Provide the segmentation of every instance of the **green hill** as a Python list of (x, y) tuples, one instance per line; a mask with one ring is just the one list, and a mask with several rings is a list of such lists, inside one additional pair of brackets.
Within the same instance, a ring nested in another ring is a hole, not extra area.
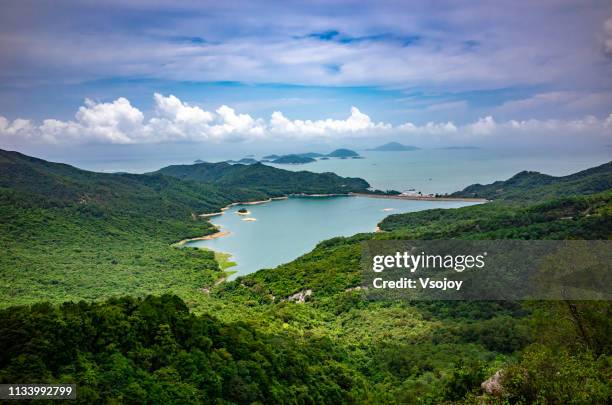
[[(348, 192), (368, 185), (361, 179), (345, 179), (332, 174), (294, 173), (257, 164), (252, 166), (202, 163), (187, 168), (210, 168), (207, 172), (217, 183), (177, 178), (158, 173), (146, 175), (97, 173), (81, 170), (68, 165), (49, 162), (14, 152), (0, 151), (0, 242), (3, 247), (0, 264), (4, 283), (0, 287), (3, 305), (46, 300), (55, 302), (73, 299), (97, 299), (122, 294), (144, 295), (170, 292), (179, 293), (192, 307), (199, 299), (201, 287), (212, 283), (222, 275), (212, 253), (202, 250), (173, 248), (169, 245), (181, 239), (205, 235), (215, 232), (215, 228), (198, 214), (216, 212), (232, 202), (260, 200), (288, 193)], [(240, 187), (254, 184), (260, 189)]]
[(564, 196), (590, 194), (612, 189), (612, 161), (608, 163), (566, 176), (556, 177), (537, 172), (523, 171), (504, 181), (497, 181), (488, 185), (473, 184), (461, 191), (451, 194), (451, 196), (462, 197), (475, 197), (491, 199), (501, 199), (511, 201), (533, 201)]
[(213, 212), (233, 201), (242, 199), (249, 200), (260, 198), (264, 195), (254, 190), (224, 188), (222, 192), (216, 185), (179, 181), (172, 177), (159, 174), (149, 176), (123, 173), (114, 174), (85, 171), (65, 164), (53, 163), (14, 152), (0, 150), (0, 186), (5, 193), (21, 197), (31, 206), (54, 207), (70, 207), (85, 210), (105, 209), (119, 212), (123, 215), (138, 216), (150, 216), (157, 213), (178, 218), (190, 217), (191, 213)]
[[(530, 195), (545, 196), (569, 186), (571, 195), (512, 204), (505, 200), (457, 209), (424, 211), (390, 216), (379, 225), (383, 232), (335, 238), (320, 243), (310, 252), (274, 269), (264, 269), (231, 282), (215, 283), (223, 275), (212, 252), (169, 246), (176, 238), (214, 232), (209, 223), (195, 216), (202, 209), (214, 210), (232, 198), (259, 198), (273, 194), (238, 185), (272, 186), (278, 194), (311, 179), (314, 184), (330, 177), (338, 187), (351, 179), (301, 172), (294, 176), (263, 165), (205, 164), (164, 168), (183, 180), (160, 174), (140, 175), (92, 173), (10, 152), (0, 152), (0, 272), (3, 278), (0, 287), (0, 382), (73, 382), (79, 386), (77, 403), (281, 403), (290, 400), (299, 403), (568, 403), (607, 403), (609, 398), (611, 305), (607, 302), (385, 302), (365, 300), (357, 288), (360, 284), (361, 241), (372, 239), (610, 239), (612, 226), (612, 190), (593, 192), (602, 167), (580, 173), (569, 182), (530, 187)], [(502, 369), (503, 398), (484, 398), (479, 384)], [(304, 302), (290, 298), (301, 292)]]
[(272, 161), (272, 163), (279, 164), (302, 164), (311, 163), (316, 161), (317, 160), (311, 157), (293, 154), (291, 155), (285, 155), (278, 158)]
[(321, 153), (315, 152), (308, 152), (304, 153), (301, 153), (297, 154), (298, 156), (312, 158), (317, 158), (325, 156), (326, 155)]
[(359, 156), (359, 153), (355, 152), (354, 150), (346, 149), (336, 149), (336, 150), (326, 155), (328, 157), (334, 157), (343, 158)]
[(0, 151), (0, 242), (3, 251), (0, 257), (0, 269), (3, 281), (0, 287), (3, 305), (44, 300), (96, 299), (121, 294), (156, 294), (181, 290), (184, 298), (196, 295), (198, 288), (215, 280), (222, 274), (211, 252), (189, 249), (174, 249), (170, 244), (184, 238), (200, 236), (215, 232), (214, 226), (197, 214), (216, 211), (234, 201), (259, 200), (268, 196), (255, 190), (237, 189), (181, 180), (161, 175), (108, 174), (85, 171), (63, 164), (53, 163), (12, 152)]
[(155, 173), (174, 177), (184, 180), (191, 180), (223, 186), (253, 189), (271, 196), (279, 196), (297, 193), (317, 194), (322, 193), (343, 193), (354, 192), (367, 189), (369, 185), (365, 180), (358, 178), (345, 178), (332, 173), (315, 173), (304, 171), (295, 172), (276, 168), (259, 163), (251, 165), (231, 165), (224, 163), (205, 163), (194, 165), (176, 165), (163, 168)]
[(337, 149), (326, 155), (328, 157), (342, 158), (355, 157), (359, 156), (360, 155), (356, 152), (349, 149), (342, 148), (338, 149)]

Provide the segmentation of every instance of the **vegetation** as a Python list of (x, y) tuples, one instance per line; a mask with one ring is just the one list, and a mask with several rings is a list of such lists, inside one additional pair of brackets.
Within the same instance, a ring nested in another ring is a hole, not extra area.
[(143, 299), (123, 298), (96, 304), (67, 303), (58, 307), (42, 304), (0, 311), (0, 349), (3, 355), (0, 361), (0, 383), (21, 381), (68, 382), (78, 384), (78, 403), (216, 403), (281, 403), (290, 399), (302, 403), (330, 403), (351, 402), (363, 385), (359, 377), (343, 366), (344, 355), (325, 339), (312, 338), (300, 339), (289, 334), (267, 335), (244, 323), (225, 324), (210, 316), (195, 316), (189, 313), (187, 306), (176, 296), (165, 295)]
[[(97, 299), (114, 296), (177, 293), (194, 309), (201, 305), (203, 291), (223, 275), (212, 253), (196, 249), (176, 249), (170, 245), (182, 239), (215, 233), (215, 228), (197, 214), (217, 211), (233, 202), (266, 199), (271, 195), (258, 190), (192, 181), (183, 181), (159, 174), (145, 175), (92, 173), (66, 165), (47, 162), (14, 152), (0, 151), (0, 240), (3, 250), (0, 256), (0, 269), (3, 281), (0, 285), (0, 307), (46, 300), (57, 303), (68, 300)], [(299, 175), (295, 190), (301, 185), (307, 186), (308, 179), (323, 182), (317, 175)], [(343, 179), (334, 175), (333, 179), (339, 182)]]
[(326, 155), (328, 157), (341, 158), (356, 157), (360, 155), (356, 152), (352, 150), (348, 149), (340, 148), (341, 149), (337, 149)]
[(573, 174), (561, 177), (556, 177), (535, 172), (523, 171), (505, 181), (497, 181), (488, 185), (474, 184), (461, 191), (451, 194), (451, 196), (462, 197), (475, 197), (491, 199), (501, 199), (507, 201), (538, 201), (558, 197), (577, 195), (590, 194), (612, 189), (612, 161), (608, 163)]
[[(359, 290), (361, 241), (372, 239), (430, 239), (457, 238), (480, 239), (611, 239), (612, 188), (602, 188), (611, 166), (605, 164), (569, 181), (562, 178), (529, 188), (529, 198), (519, 198), (518, 190), (497, 193), (499, 201), (451, 210), (433, 210), (390, 216), (379, 225), (383, 232), (324, 240), (311, 252), (287, 264), (222, 283), (216, 283), (231, 265), (228, 255), (202, 250), (170, 247), (174, 240), (215, 231), (197, 213), (215, 211), (234, 198), (266, 198), (306, 183), (315, 188), (323, 178), (287, 177), (284, 171), (257, 164), (252, 166), (209, 164), (170, 168), (180, 180), (157, 173), (148, 176), (91, 173), (3, 151), (0, 155), (0, 240), (6, 249), (0, 257), (2, 307), (0, 321), (0, 382), (69, 382), (78, 384), (78, 402), (141, 403), (474, 403), (610, 403), (611, 305), (607, 302), (380, 302), (364, 300)], [(503, 390), (495, 397), (482, 391), (480, 384), (497, 373)], [(336, 186), (347, 179), (329, 177)], [(564, 192), (564, 186), (581, 192)]]
[(184, 180), (191, 180), (219, 186), (253, 190), (271, 197), (303, 193), (311, 194), (360, 192), (366, 190), (370, 186), (365, 180), (358, 178), (345, 178), (332, 173), (315, 173), (304, 171), (294, 172), (264, 165), (260, 163), (249, 165), (232, 165), (225, 163), (204, 163), (195, 165), (176, 165), (166, 167), (155, 173), (174, 177)]
[(317, 160), (311, 157), (303, 156), (292, 154), (293, 155), (288, 155), (282, 156), (272, 161), (272, 163), (279, 164), (304, 164), (314, 162)]
[[(238, 164), (249, 165), (254, 164), (259, 162), (257, 160), (253, 158), (249, 158), (245, 157), (237, 161), (229, 160), (228, 159), (227, 163), (234, 164)], [(202, 163), (204, 162), (199, 162)]]

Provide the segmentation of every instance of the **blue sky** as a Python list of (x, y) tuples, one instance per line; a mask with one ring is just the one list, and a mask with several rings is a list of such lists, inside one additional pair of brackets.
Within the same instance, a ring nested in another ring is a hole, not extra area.
[(180, 143), (312, 143), (345, 144), (351, 140), (373, 144), (390, 139), (423, 145), (525, 142), (536, 138), (541, 145), (555, 142), (612, 144), (612, 4), (608, 1), (449, 1), (427, 2), (379, 1), (230, 1), (54, 1), (4, 0), (0, 21), (0, 147), (23, 147), (38, 145)]

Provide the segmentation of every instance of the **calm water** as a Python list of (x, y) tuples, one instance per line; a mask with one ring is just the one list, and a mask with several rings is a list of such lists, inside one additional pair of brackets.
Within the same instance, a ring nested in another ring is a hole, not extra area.
[[(234, 206), (223, 215), (213, 218), (211, 222), (220, 226), (222, 230), (231, 231), (230, 235), (212, 240), (190, 242), (189, 246), (205, 247), (213, 250), (232, 254), (232, 259), (239, 264), (231, 269), (237, 271), (234, 276), (247, 274), (263, 268), (271, 268), (290, 261), (311, 250), (320, 241), (337, 236), (349, 236), (361, 232), (370, 232), (374, 230), (377, 223), (389, 214), (436, 208), (454, 208), (470, 204), (459, 202), (442, 202), (410, 201), (356, 197), (321, 197), (317, 198), (292, 198), (258, 205)], [(248, 209), (251, 213), (248, 217), (258, 219), (251, 222), (243, 221), (244, 217), (235, 212), (242, 207)]]
[(383, 152), (361, 151), (360, 153), (366, 159), (336, 159), (324, 160), (302, 165), (272, 165), (289, 170), (304, 170), (318, 172), (333, 172), (343, 176), (365, 178), (375, 189), (393, 189), (401, 191), (414, 188), (425, 193), (441, 193), (457, 191), (475, 183), (487, 184), (497, 180), (504, 180), (523, 170), (537, 171), (556, 176), (571, 174), (612, 160), (612, 148), (602, 148), (598, 150), (568, 152), (527, 153), (507, 152), (482, 149), (456, 150), (430, 149), (396, 152)]
[[(238, 266), (234, 268), (240, 274), (247, 274), (262, 268), (271, 268), (294, 259), (310, 250), (320, 241), (333, 237), (371, 231), (382, 218), (393, 213), (414, 211), (440, 207), (447, 208), (457, 207), (466, 204), (341, 197), (329, 198), (292, 199), (247, 207), (258, 221), (250, 222), (242, 221), (243, 217), (235, 213), (238, 208), (234, 207), (222, 216), (214, 218), (212, 222), (231, 232), (229, 236), (213, 240), (194, 242), (193, 246), (202, 246), (218, 251), (231, 253)], [(440, 149), (428, 149), (400, 152), (384, 152), (358, 151), (366, 159), (329, 159), (303, 165), (275, 165), (283, 169), (322, 172), (333, 172), (343, 176), (365, 178), (374, 188), (404, 190), (413, 188), (424, 193), (440, 193), (457, 191), (473, 183), (486, 183), (506, 179), (523, 170), (531, 170), (558, 176), (573, 173), (612, 160), (612, 147), (591, 150), (528, 152), (522, 153), (483, 149), (450, 150)], [(244, 156), (208, 157), (203, 153), (184, 150), (184, 157), (172, 159), (168, 157), (160, 158), (150, 154), (139, 159), (125, 157), (114, 160), (103, 159), (74, 162), (80, 167), (103, 171), (151, 171), (170, 164), (190, 164), (197, 158), (213, 161), (240, 158)], [(386, 208), (394, 208), (394, 211), (382, 211)]]
[[(473, 183), (488, 183), (498, 180), (504, 180), (523, 170), (530, 170), (558, 176), (565, 175), (589, 168), (612, 160), (612, 147), (588, 150), (575, 150), (570, 153), (562, 151), (529, 151), (522, 152), (485, 149), (452, 150), (438, 149), (426, 149), (402, 152), (377, 152), (357, 150), (366, 159), (325, 160), (303, 165), (273, 165), (288, 170), (304, 170), (318, 172), (330, 171), (343, 176), (360, 177), (366, 179), (374, 188), (403, 190), (414, 188), (425, 193), (440, 193), (457, 191)], [(171, 164), (191, 164), (198, 158), (211, 162), (242, 158), (245, 154), (229, 156), (209, 156), (203, 151), (192, 151), (192, 147), (185, 147), (180, 153), (161, 155), (152, 153), (141, 156), (122, 156), (114, 154), (107, 154), (99, 158), (81, 159), (77, 154), (66, 162), (88, 170), (109, 172), (122, 171), (138, 173), (152, 171)], [(269, 153), (277, 152), (271, 149)]]

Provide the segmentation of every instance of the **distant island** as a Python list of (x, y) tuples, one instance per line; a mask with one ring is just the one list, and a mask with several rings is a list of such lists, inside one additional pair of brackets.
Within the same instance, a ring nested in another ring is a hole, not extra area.
[(302, 153), (296, 155), (303, 157), (316, 158), (324, 157), (325, 155), (325, 154), (314, 152), (308, 152), (306, 153)]
[(340, 148), (342, 149), (337, 149), (325, 156), (329, 157), (342, 158), (354, 157), (358, 157), (359, 155), (358, 153), (349, 149), (348, 149)]
[(352, 150), (344, 148), (340, 148), (335, 150), (328, 154), (313, 152), (299, 153), (284, 155), (271, 154), (262, 157), (262, 162), (268, 162), (276, 164), (303, 164), (315, 162), (317, 160), (327, 160), (331, 158), (348, 159), (346, 158), (357, 159), (364, 159), (358, 153)]
[(421, 149), (415, 146), (407, 145), (406, 145), (396, 142), (390, 142), (385, 144), (374, 148), (368, 149), (370, 151), (411, 151), (417, 150)]
[(292, 155), (288, 155), (282, 156), (272, 161), (271, 163), (280, 164), (302, 164), (314, 162), (317, 160), (315, 158), (298, 155), (296, 154), (290, 154)]
[(254, 164), (259, 162), (255, 159), (247, 157), (246, 157), (237, 161), (231, 160), (226, 161), (227, 163), (234, 164), (244, 164), (249, 165)]
[(200, 159), (196, 159), (194, 162), (194, 164), (206, 163), (204, 161)]

